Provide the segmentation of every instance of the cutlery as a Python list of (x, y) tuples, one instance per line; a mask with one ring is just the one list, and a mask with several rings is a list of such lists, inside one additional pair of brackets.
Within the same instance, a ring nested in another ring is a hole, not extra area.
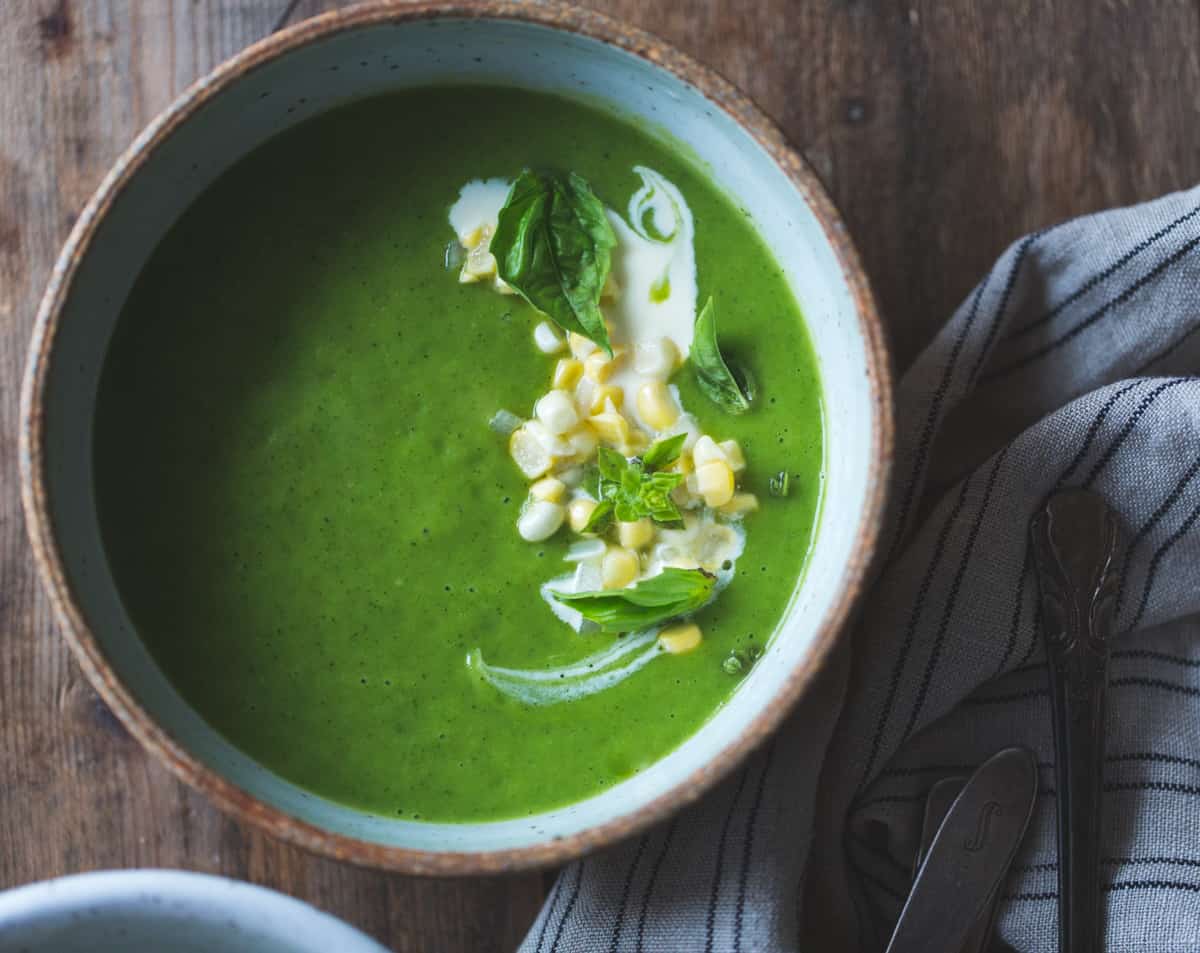
[(1040, 603), (1052, 701), (1056, 758), (1060, 953), (1102, 953), (1104, 941), (1104, 912), (1101, 904), (1100, 859), (1106, 688), (1114, 605), (1119, 579), (1115, 559), (1123, 547), (1125, 534), (1119, 520), (1102, 496), (1090, 491), (1073, 489), (1051, 495), (1031, 524), (1032, 547), (1040, 585)]
[[(921, 860), (913, 885), (888, 946), (887, 953), (960, 953), (972, 938), (1006, 874), (1030, 820), (1037, 796), (1038, 780), (1036, 759), (1024, 748), (1004, 748), (978, 768), (953, 799)], [(938, 797), (948, 798), (952, 790), (946, 786)], [(939, 805), (927, 805), (927, 819)]]

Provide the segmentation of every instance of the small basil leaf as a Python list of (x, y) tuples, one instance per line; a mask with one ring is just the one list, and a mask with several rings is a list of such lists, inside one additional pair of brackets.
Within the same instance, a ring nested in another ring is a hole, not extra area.
[(642, 580), (633, 586), (624, 589), (577, 593), (552, 593), (555, 599), (581, 613), (583, 617), (595, 623), (605, 632), (623, 632), (647, 628), (676, 617), (694, 612), (705, 604), (712, 595), (715, 577), (703, 571), (668, 568), (658, 575)]
[(670, 465), (676, 461), (679, 456), (687, 437), (687, 433), (682, 433), (657, 442), (651, 446), (641, 459), (645, 470), (652, 472)]
[(602, 501), (595, 507), (581, 532), (585, 534), (599, 534), (611, 523), (613, 514), (614, 504), (609, 501)]
[(498, 224), (489, 246), (496, 259), (499, 277), (564, 330), (581, 333), (612, 354), (607, 328), (598, 304), (611, 268), (611, 252), (617, 240), (603, 206), (585, 179), (574, 173), (563, 174), (538, 172), (526, 169), (517, 177), (498, 216)]
[(601, 479), (620, 482), (623, 478), (628, 469), (628, 463), (625, 457), (618, 452), (608, 447), (601, 447), (597, 451), (598, 455), (597, 464)]
[(749, 410), (754, 394), (753, 382), (748, 372), (741, 368), (731, 369), (722, 354), (718, 344), (715, 311), (711, 295), (695, 321), (694, 336), (689, 358), (694, 366), (697, 382), (706, 395), (728, 413), (739, 414)]

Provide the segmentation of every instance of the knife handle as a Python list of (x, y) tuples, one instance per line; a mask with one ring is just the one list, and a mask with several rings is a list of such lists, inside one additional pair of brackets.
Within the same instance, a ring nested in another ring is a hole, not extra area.
[(1100, 890), (1106, 693), (1114, 605), (1119, 580), (1116, 563), (1125, 535), (1117, 516), (1100, 495), (1075, 488), (1052, 495), (1031, 524), (1032, 546), (1040, 584), (1040, 606), (1052, 699), (1056, 762), (1058, 821), (1060, 953), (1098, 953), (1104, 949), (1104, 914)]

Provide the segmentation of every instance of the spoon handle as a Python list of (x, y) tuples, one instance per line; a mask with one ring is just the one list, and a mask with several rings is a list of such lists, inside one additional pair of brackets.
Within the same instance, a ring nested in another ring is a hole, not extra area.
[(1040, 583), (1040, 606), (1052, 697), (1057, 781), (1060, 953), (1101, 953), (1104, 947), (1104, 912), (1101, 903), (1100, 858), (1105, 726), (1105, 699), (1115, 596), (1118, 584), (1117, 560), (1125, 535), (1117, 516), (1100, 494), (1074, 489), (1053, 494), (1031, 524), (1032, 545)]

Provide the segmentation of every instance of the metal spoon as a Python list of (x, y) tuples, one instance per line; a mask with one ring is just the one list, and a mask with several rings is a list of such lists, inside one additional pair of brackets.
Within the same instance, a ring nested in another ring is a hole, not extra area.
[(1116, 514), (1099, 494), (1074, 488), (1051, 495), (1031, 525), (1032, 546), (1039, 578), (1041, 614), (1050, 679), (1056, 752), (1060, 953), (1102, 953), (1104, 946), (1104, 911), (1101, 900), (1100, 863), (1106, 691), (1114, 604), (1119, 580), (1115, 561), (1126, 537)]

